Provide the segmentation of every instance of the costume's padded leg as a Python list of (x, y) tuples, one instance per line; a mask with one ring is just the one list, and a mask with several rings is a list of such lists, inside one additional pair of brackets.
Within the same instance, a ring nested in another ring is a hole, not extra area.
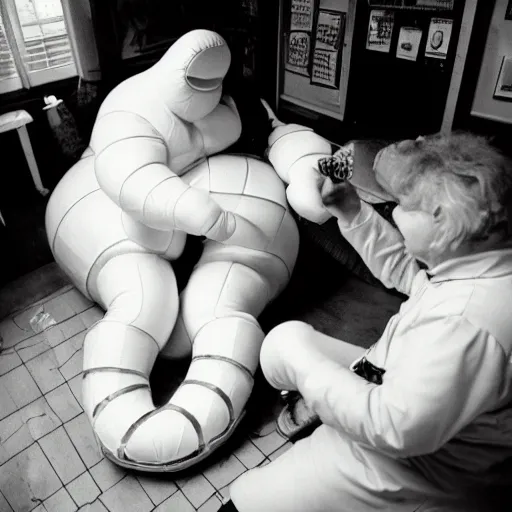
[[(105, 452), (115, 460), (128, 430), (144, 415), (154, 410), (148, 379), (157, 354), (167, 341), (174, 326), (178, 309), (178, 291), (172, 267), (168, 262), (153, 254), (136, 253), (117, 256), (108, 262), (100, 272), (97, 279), (97, 290), (101, 302), (107, 311), (106, 316), (88, 331), (84, 344), (84, 371), (83, 394), (84, 408), (92, 423), (95, 433)], [(176, 412), (172, 431), (180, 432), (188, 427), (188, 420)], [(158, 439), (147, 438), (146, 443), (152, 446)]]
[[(181, 333), (191, 340), (193, 345), (192, 361), (184, 382), (169, 401), (169, 406), (186, 411), (200, 439), (199, 450), (189, 458), (190, 465), (203, 458), (229, 437), (242, 417), (245, 406), (253, 387), (253, 375), (258, 365), (259, 354), (264, 335), (256, 319), (268, 303), (270, 286), (267, 280), (252, 269), (239, 263), (220, 261), (197, 266), (181, 296), (183, 327), (174, 332), (172, 337)], [(166, 430), (158, 416), (151, 416), (138, 427), (126, 444), (126, 453), (130, 458), (137, 459), (156, 429)], [(182, 440), (177, 457), (188, 457), (196, 447), (195, 439), (190, 437)]]
[[(161, 356), (170, 360), (182, 360), (190, 357), (192, 353), (192, 340), (189, 335), (185, 326), (182, 314), (182, 308), (180, 308), (174, 329), (168, 342), (160, 353)], [(183, 295), (180, 298), (180, 305), (183, 300)]]

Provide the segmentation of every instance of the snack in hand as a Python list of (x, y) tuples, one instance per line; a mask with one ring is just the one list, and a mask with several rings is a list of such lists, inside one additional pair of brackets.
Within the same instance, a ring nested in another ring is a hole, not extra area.
[(320, 159), (318, 162), (318, 168), (321, 174), (330, 178), (333, 183), (340, 183), (347, 180), (350, 180), (353, 174), (354, 162), (354, 148), (352, 144), (345, 146), (343, 146), (330, 157)]

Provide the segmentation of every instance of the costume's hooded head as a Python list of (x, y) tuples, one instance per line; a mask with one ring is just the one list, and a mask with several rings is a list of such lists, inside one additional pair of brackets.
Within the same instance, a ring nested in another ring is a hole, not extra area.
[(219, 103), (222, 93), (222, 84), (230, 66), (231, 54), (226, 42), (221, 36), (214, 32), (207, 30), (194, 30), (184, 35), (173, 44), (159, 62), (147, 71), (154, 78), (152, 90), (162, 98), (170, 111), (186, 121), (193, 122), (202, 118), (212, 112)]

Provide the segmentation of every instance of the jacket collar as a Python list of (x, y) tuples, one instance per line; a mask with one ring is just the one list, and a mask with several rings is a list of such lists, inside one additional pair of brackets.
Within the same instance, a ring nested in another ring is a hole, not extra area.
[(507, 248), (469, 255), (448, 260), (438, 265), (427, 271), (432, 283), (436, 283), (451, 280), (477, 279), (480, 278), (495, 278), (507, 276), (512, 276), (512, 246)]

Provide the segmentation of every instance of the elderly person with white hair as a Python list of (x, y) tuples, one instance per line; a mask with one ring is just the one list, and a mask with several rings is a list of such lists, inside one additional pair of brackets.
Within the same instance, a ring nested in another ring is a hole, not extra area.
[(410, 297), (389, 322), (378, 342), (367, 351), (327, 336), (300, 322), (287, 322), (273, 329), (262, 344), (261, 363), (265, 376), (275, 389), (299, 392), (302, 404), (323, 423), (274, 462), (243, 475), (230, 487), (231, 500), (223, 509), (244, 512), (359, 512), (381, 510), (399, 512), (473, 510), (479, 502), (473, 497), (497, 481), (500, 465), (512, 457), (512, 320), (510, 294), (512, 287), (512, 252), (511, 235), (512, 163), (484, 139), (470, 134), (434, 135), (389, 146), (377, 155), (374, 166), (378, 182), (399, 202), (392, 215), (398, 230), (361, 200), (348, 180), (338, 184), (326, 180), (321, 191), (325, 207), (336, 217), (342, 234), (356, 249), (376, 277)]

